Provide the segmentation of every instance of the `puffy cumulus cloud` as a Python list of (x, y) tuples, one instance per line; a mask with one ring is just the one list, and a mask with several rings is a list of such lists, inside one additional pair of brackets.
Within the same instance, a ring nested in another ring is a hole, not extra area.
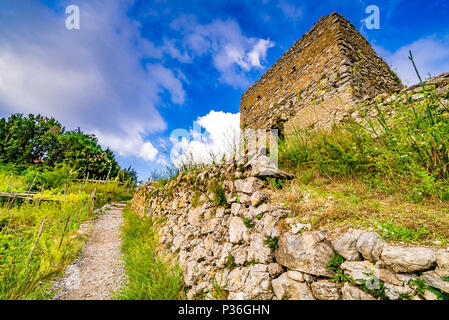
[(429, 74), (432, 76), (436, 76), (449, 70), (449, 35), (442, 37), (430, 36), (418, 40), (410, 44), (401, 47), (393, 52), (387, 50), (382, 47), (374, 45), (373, 47), (379, 55), (385, 59), (395, 72), (396, 71), (403, 82), (408, 85), (412, 85), (418, 83), (419, 81), (409, 57), (409, 50), (411, 50), (415, 61), (422, 78), (427, 78)]
[[(190, 15), (180, 17), (171, 23), (171, 27), (182, 34), (181, 45), (184, 51), (182, 54), (178, 53), (184, 61), (193, 61), (195, 57), (210, 55), (214, 66), (220, 73), (220, 81), (236, 88), (244, 87), (248, 86), (250, 82), (247, 76), (247, 72), (256, 69), (263, 68), (262, 63), (266, 58), (267, 50), (275, 45), (273, 42), (267, 39), (249, 38), (243, 35), (239, 25), (234, 20), (216, 20), (208, 24), (199, 24), (194, 16)], [(187, 54), (191, 59), (186, 59)]]
[(172, 163), (179, 168), (187, 164), (198, 164), (211, 163), (214, 161), (220, 161), (223, 157), (227, 158), (235, 153), (238, 147), (240, 135), (240, 113), (235, 114), (212, 110), (206, 115), (198, 118), (193, 127), (189, 132), (182, 130), (175, 131), (171, 138), (171, 142), (174, 144), (170, 154)]
[(143, 58), (161, 59), (164, 54), (177, 55), (175, 50), (169, 51), (170, 43), (166, 42), (162, 48), (141, 37), (138, 24), (125, 15), (133, 1), (86, 0), (76, 1), (81, 13), (81, 29), (69, 31), (65, 27), (65, 6), (73, 3), (62, 0), (60, 7), (51, 10), (39, 1), (3, 1), (0, 13), (0, 114), (5, 115), (13, 112), (42, 114), (55, 117), (69, 129), (81, 126), (83, 130), (97, 134), (100, 143), (125, 156), (134, 156), (149, 160), (155, 160), (157, 151), (150, 142), (142, 138), (151, 133), (160, 132), (166, 128), (166, 123), (155, 108), (161, 102), (160, 91), (166, 91), (173, 104), (183, 104), (185, 97), (183, 84), (175, 74), (160, 63), (142, 64)]
[(123, 140), (123, 137), (114, 133), (104, 133), (97, 130), (93, 130), (93, 132), (98, 138), (100, 142), (104, 145), (106, 145), (116, 152), (121, 156), (127, 156), (132, 155), (140, 158), (147, 161), (153, 161), (157, 159), (158, 151), (151, 142), (146, 142), (141, 136), (138, 132), (129, 135), (126, 139), (126, 144)]

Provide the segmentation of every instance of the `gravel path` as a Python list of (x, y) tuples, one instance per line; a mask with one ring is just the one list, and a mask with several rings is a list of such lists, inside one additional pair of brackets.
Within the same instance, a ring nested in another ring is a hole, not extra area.
[(107, 211), (96, 220), (82, 253), (81, 257), (68, 267), (63, 278), (58, 280), (54, 289), (60, 289), (53, 299), (58, 300), (111, 300), (113, 292), (119, 288), (123, 283), (124, 277), (124, 272), (120, 248), (121, 246), (120, 231), (120, 227), (122, 223), (122, 210), (124, 205), (118, 204), (113, 204), (108, 206)]

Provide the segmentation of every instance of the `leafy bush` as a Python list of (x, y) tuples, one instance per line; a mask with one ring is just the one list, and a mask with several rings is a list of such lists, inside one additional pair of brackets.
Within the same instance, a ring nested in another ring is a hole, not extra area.
[(44, 168), (52, 171), (54, 167), (65, 164), (77, 174), (80, 179), (89, 174), (89, 178), (102, 179), (117, 177), (122, 181), (129, 181), (137, 182), (137, 175), (135, 170), (131, 167), (122, 170), (118, 164), (113, 153), (110, 149), (102, 150), (95, 135), (83, 133), (80, 129), (73, 131), (66, 131), (56, 119), (31, 114), (25, 117), (21, 114), (13, 114), (8, 119), (0, 118), (0, 164), (7, 165), (14, 165), (14, 174), (19, 174), (28, 167), (40, 170)]

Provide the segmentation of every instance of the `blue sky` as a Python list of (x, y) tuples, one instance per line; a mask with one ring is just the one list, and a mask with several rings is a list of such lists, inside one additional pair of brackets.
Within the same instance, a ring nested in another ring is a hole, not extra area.
[[(185, 142), (199, 153), (220, 149), (224, 142), (223, 131), (238, 127), (240, 95), (255, 81), (298, 39), (322, 16), (337, 10), (365, 35), (376, 51), (386, 60), (405, 82), (412, 84), (417, 81), (407, 57), (408, 49), (412, 50), (422, 73), (436, 75), (449, 70), (449, 3), (441, 1), (367, 1), (347, 0), (332, 1), (244, 0), (233, 1), (107, 0), (0, 0), (0, 116), (7, 116), (14, 112), (43, 114), (56, 117), (68, 129), (81, 128), (98, 136), (101, 144), (114, 150), (121, 165), (135, 167), (141, 179), (146, 179), (154, 171), (170, 163), (170, 152), (173, 142), (169, 138), (174, 129), (190, 130), (197, 119), (203, 136), (191, 132), (193, 140)], [(380, 29), (369, 30), (364, 25), (367, 5), (377, 5), (380, 10)], [(80, 7), (80, 30), (67, 30), (65, 8), (72, 4)]]

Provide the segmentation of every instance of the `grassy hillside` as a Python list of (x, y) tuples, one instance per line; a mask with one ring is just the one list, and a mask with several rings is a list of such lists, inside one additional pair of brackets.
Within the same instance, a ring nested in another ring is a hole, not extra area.
[(418, 88), (385, 101), (380, 100), (359, 106), (357, 112), (359, 119), (350, 119), (343, 124), (334, 125), (330, 131), (310, 128), (297, 129), (280, 144), (279, 162), (282, 168), (295, 174), (297, 178), (291, 183), (284, 185), (277, 198), (293, 210), (295, 216), (305, 221), (311, 221), (314, 227), (323, 226), (354, 226), (371, 227), (388, 239), (404, 242), (413, 242), (429, 244), (447, 244), (449, 237), (449, 107), (447, 101), (449, 94), (446, 86), (445, 91), (436, 93), (436, 86), (424, 84)]

